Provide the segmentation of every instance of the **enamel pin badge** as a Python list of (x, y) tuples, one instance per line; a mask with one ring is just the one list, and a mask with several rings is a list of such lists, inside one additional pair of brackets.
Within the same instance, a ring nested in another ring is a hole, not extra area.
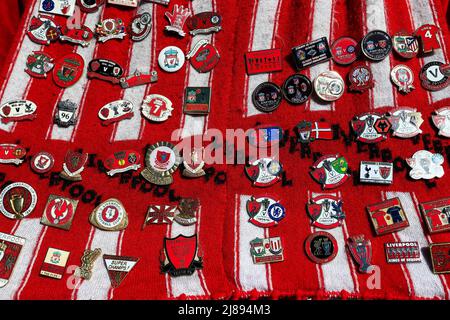
[(437, 34), (440, 30), (437, 26), (429, 24), (427, 24), (420, 26), (414, 33), (414, 35), (420, 39), (421, 48), (423, 53), (431, 53), (436, 49), (440, 48), (440, 44), (437, 38)]
[(176, 5), (175, 3), (172, 13), (168, 12), (165, 13), (166, 18), (169, 20), (170, 25), (166, 26), (165, 29), (167, 31), (174, 32), (178, 34), (179, 36), (184, 37), (186, 33), (184, 32), (183, 28), (186, 21), (191, 14), (191, 12), (188, 8), (184, 8), (181, 4), (181, 6)]
[(147, 225), (156, 224), (172, 224), (173, 220), (178, 209), (176, 205), (150, 205), (147, 211), (143, 226), (144, 229)]
[(96, 12), (99, 8), (99, 7), (105, 3), (105, 0), (77, 0), (77, 4), (81, 11), (85, 12), (90, 13)]
[(95, 59), (89, 62), (88, 68), (87, 77), (91, 79), (92, 78), (96, 78), (101, 80), (108, 81), (114, 84), (120, 83), (120, 79), (123, 73), (123, 69), (120, 65), (113, 61), (104, 59)]
[(404, 65), (396, 65), (391, 71), (391, 81), (396, 85), (397, 85), (399, 92), (403, 93), (407, 93), (416, 88), (413, 86), (414, 78), (414, 74), (413, 72), (408, 66)]
[(102, 125), (107, 126), (112, 123), (118, 122), (125, 119), (130, 119), (134, 116), (133, 109), (133, 105), (130, 101), (126, 100), (116, 100), (105, 105), (99, 110), (98, 115), (102, 121)]
[(373, 270), (373, 266), (371, 265), (372, 253), (372, 248), (370, 240), (365, 239), (364, 235), (351, 236), (347, 241), (347, 246), (350, 253), (354, 260), (358, 263), (359, 267), (359, 271), (363, 273), (369, 273)]
[(69, 17), (73, 15), (75, 10), (75, 0), (42, 0), (40, 1), (39, 12), (50, 14), (61, 15), (64, 16)]
[(96, 24), (95, 28), (95, 32), (99, 41), (103, 43), (110, 40), (115, 39), (123, 39), (126, 35), (126, 29), (124, 24), (122, 20), (118, 18), (112, 19), (106, 19)]
[(343, 94), (345, 90), (345, 84), (342, 78), (337, 71), (326, 71), (321, 73), (314, 79), (313, 84), (315, 92), (320, 99), (327, 102), (337, 101)]
[(108, 273), (111, 283), (112, 288), (116, 288), (122, 283), (125, 278), (138, 262), (139, 258), (124, 256), (112, 255), (108, 255), (104, 254), (103, 257), (104, 263)]
[(412, 168), (409, 173), (410, 177), (416, 180), (421, 179), (426, 179), (441, 178), (444, 174), (444, 170), (442, 165), (444, 162), (444, 158), (441, 154), (437, 153), (432, 153), (426, 150), (419, 150), (410, 158), (406, 159), (407, 164)]
[(270, 158), (261, 158), (250, 163), (249, 165), (245, 166), (245, 171), (249, 179), (253, 182), (253, 186), (258, 187), (268, 187), (280, 181), (281, 177), (282, 167), (280, 162), (274, 159)]
[(330, 189), (335, 188), (341, 185), (347, 181), (350, 176), (347, 172), (348, 168), (348, 164), (346, 159), (338, 154), (333, 155), (326, 155), (320, 158), (313, 164), (312, 169), (310, 173), (313, 179), (317, 182), (322, 185), (323, 189)]
[(252, 75), (256, 74), (263, 73), (277, 72), (282, 70), (282, 63), (281, 48), (276, 48), (272, 49), (253, 51), (247, 52), (245, 55), (246, 69), (248, 75)]
[(118, 173), (126, 172), (132, 170), (138, 170), (141, 166), (140, 161), (141, 163), (141, 158), (138, 152), (131, 150), (123, 150), (114, 153), (106, 158), (104, 162), (105, 168), (110, 171), (106, 172), (109, 176), (113, 176)]
[(280, 262), (284, 260), (284, 252), (281, 241), (281, 237), (272, 237), (268, 238), (256, 238), (250, 242), (250, 251), (254, 264), (264, 264), (271, 263)]
[(75, 124), (77, 120), (76, 112), (78, 107), (75, 103), (69, 100), (64, 100), (66, 101), (62, 101), (58, 102), (57, 108), (58, 108), (57, 112), (55, 113), (55, 117), (54, 121), (59, 127), (66, 128)]
[(332, 56), (329, 46), (328, 41), (326, 37), (322, 37), (313, 41), (292, 48), (294, 59), (297, 70), (303, 69), (310, 66), (323, 62), (328, 61)]
[(363, 92), (374, 87), (373, 75), (370, 67), (362, 63), (353, 66), (348, 75), (348, 78), (350, 83), (349, 90), (357, 92)]
[(200, 203), (198, 199), (192, 198), (182, 198), (180, 202), (175, 213), (174, 220), (179, 224), (185, 226), (189, 226), (195, 224), (197, 221), (197, 217), (199, 213), (200, 207)]
[(160, 255), (161, 272), (166, 273), (173, 277), (184, 276), (190, 276), (197, 270), (203, 268), (203, 259), (199, 255), (197, 235), (188, 236), (180, 235), (174, 238), (164, 238), (164, 247)]
[(55, 162), (53, 155), (47, 152), (43, 151), (41, 151), (34, 155), (31, 159), (30, 164), (31, 168), (35, 173), (42, 174), (46, 173), (52, 170), (53, 167)]
[(384, 162), (362, 161), (360, 163), (360, 182), (366, 183), (381, 184), (392, 184), (393, 180), (393, 163)]
[(283, 130), (280, 126), (274, 125), (261, 125), (254, 128), (249, 131), (247, 136), (249, 144), (255, 147), (260, 148), (269, 148), (278, 145), (283, 138)]
[(216, 66), (220, 59), (220, 55), (214, 45), (207, 40), (203, 39), (197, 42), (186, 55), (186, 59), (189, 59), (191, 64), (194, 69), (201, 73), (205, 73), (210, 71)]
[(37, 202), (37, 196), (36, 192), (33, 187), (26, 183), (22, 182), (16, 182), (9, 184), (3, 188), (0, 194), (0, 212), (6, 217), (10, 219), (22, 219), (30, 215), (36, 206)]
[(44, 45), (48, 45), (52, 42), (54, 42), (58, 40), (60, 36), (60, 32), (59, 27), (55, 22), (50, 16), (42, 15), (38, 15), (38, 17), (33, 16), (31, 19), (31, 22), (27, 30), (27, 34), (32, 41), (38, 44)]
[(444, 137), (450, 138), (450, 107), (442, 107), (444, 108), (437, 109), (432, 116), (432, 120), (435, 127), (439, 130), (438, 134)]
[(450, 243), (434, 243), (429, 245), (433, 273), (437, 274), (450, 273)]
[(56, 195), (50, 195), (47, 202), (43, 215), (41, 219), (41, 223), (45, 225), (54, 227), (65, 230), (69, 230), (72, 224), (72, 223), (78, 203), (78, 200), (74, 200)]
[(42, 51), (33, 51), (33, 53), (28, 55), (26, 63), (26, 67), (25, 72), (31, 76), (37, 78), (47, 78), (47, 73), (53, 69), (54, 65), (54, 59), (48, 54)]
[(414, 108), (404, 107), (400, 107), (389, 112), (388, 119), (392, 126), (393, 136), (404, 138), (409, 138), (413, 137), (422, 133), (422, 130), (420, 128), (421, 124), (425, 121), (422, 118), (422, 114)]
[(169, 46), (162, 49), (159, 54), (158, 59), (158, 63), (162, 70), (169, 72), (175, 72), (181, 69), (185, 62), (185, 55), (183, 51), (179, 48), (175, 46)]
[(171, 101), (166, 97), (162, 95), (156, 94), (152, 94), (145, 97), (142, 104), (142, 115), (146, 118), (151, 121), (158, 122), (163, 122), (167, 120), (172, 114), (173, 109)]
[(97, 228), (106, 231), (117, 231), (124, 230), (128, 225), (128, 216), (123, 205), (118, 199), (110, 198), (102, 203), (93, 210), (89, 218), (90, 223)]
[(222, 28), (222, 19), (221, 15), (215, 12), (203, 12), (196, 14), (189, 17), (186, 22), (187, 28), (189, 29), (189, 33), (193, 36), (200, 34), (207, 34), (215, 32), (219, 32)]
[(82, 262), (81, 266), (76, 268), (75, 271), (74, 275), (85, 280), (90, 280), (92, 276), (95, 261), (96, 261), (101, 254), (102, 252), (100, 248), (99, 248), (92, 249), (86, 249), (83, 254), (81, 258), (81, 262)]
[(93, 31), (88, 27), (84, 25), (81, 26), (77, 28), (75, 28), (61, 27), (61, 33), (60, 40), (64, 42), (67, 42), (85, 47), (89, 46), (91, 40), (93, 39), (94, 35)]
[(282, 87), (282, 92), (284, 97), (290, 104), (295, 105), (299, 105), (305, 103), (309, 98), (313, 91), (313, 87), (311, 82), (309, 78), (302, 74), (293, 74), (286, 79)]
[(47, 252), (39, 273), (42, 276), (60, 280), (64, 275), (66, 270), (66, 266), (71, 252), (50, 247)]
[(391, 128), (391, 124), (386, 116), (386, 115), (373, 112), (369, 112), (354, 117), (354, 118), (351, 122), (351, 126), (356, 136), (356, 140), (361, 142), (368, 143), (376, 143), (387, 139), (387, 135)]
[(420, 248), (418, 242), (389, 242), (385, 243), (385, 247), (386, 259), (388, 263), (410, 263), (421, 262), (420, 252)]
[(450, 78), (444, 71), (446, 66), (442, 62), (438, 61), (431, 61), (423, 66), (421, 70), (420, 75), (421, 84), (423, 88), (429, 91), (436, 91), (441, 90), (447, 87), (450, 83)]
[(209, 114), (210, 110), (210, 99), (211, 91), (210, 87), (187, 87), (186, 89), (184, 105), (183, 106), (183, 113), (191, 115), (205, 115)]
[(153, 71), (149, 73), (141, 73), (140, 71), (136, 70), (135, 71), (135, 72), (129, 76), (120, 78), (120, 84), (123, 89), (125, 89), (137, 86), (144, 85), (155, 82), (158, 80), (158, 75), (157, 71)]
[(379, 203), (367, 206), (367, 211), (375, 231), (376, 235), (382, 235), (396, 231), (402, 230), (409, 226), (408, 220), (399, 198), (393, 198)]
[(108, 4), (112, 4), (121, 6), (132, 7), (136, 8), (138, 6), (139, 2), (138, 0), (107, 0), (108, 2)]
[(34, 102), (27, 100), (13, 100), (6, 103), (0, 106), (0, 112), (1, 122), (6, 123), (15, 121), (34, 120), (37, 116), (36, 114), (37, 106)]
[(24, 160), (26, 153), (26, 149), (18, 145), (14, 144), (0, 144), (0, 164), (13, 164), (17, 165), (21, 164)]
[(308, 214), (312, 221), (312, 225), (319, 228), (324, 229), (332, 229), (341, 225), (345, 218), (345, 214), (342, 209), (343, 203), (341, 198), (335, 195), (330, 194), (326, 195), (318, 195), (313, 197), (307, 205), (307, 210)]
[(204, 159), (204, 147), (200, 148), (193, 148), (188, 156), (186, 157), (183, 156), (183, 163), (184, 169), (182, 173), (184, 177), (193, 178), (197, 178), (205, 175), (206, 174), (204, 170), (205, 163), (203, 159)]
[(173, 181), (172, 173), (176, 171), (181, 162), (181, 158), (179, 152), (173, 144), (169, 142), (159, 142), (149, 147), (146, 153), (145, 160), (146, 168), (140, 173), (144, 178), (151, 183), (159, 185), (170, 185)]
[(327, 263), (333, 260), (336, 256), (338, 252), (338, 244), (335, 238), (330, 233), (322, 231), (318, 231), (308, 236), (305, 242), (305, 250), (308, 256), (312, 261), (316, 263), (321, 264)]
[(65, 156), (63, 166), (63, 170), (60, 174), (60, 177), (66, 180), (73, 181), (81, 181), (82, 179), (81, 174), (88, 159), (88, 153), (75, 152), (71, 150), (68, 150)]
[(131, 39), (134, 41), (138, 42), (144, 40), (149, 35), (152, 28), (152, 20), (151, 15), (148, 11), (138, 15), (134, 17), (129, 27), (129, 31)]
[(308, 143), (312, 142), (316, 140), (333, 140), (334, 134), (332, 129), (330, 125), (324, 122), (312, 122), (304, 120), (297, 124), (295, 128), (296, 132), (299, 142), (304, 143)]
[(259, 227), (265, 228), (269, 227), (273, 227), (277, 225), (285, 216), (285, 208), (277, 201), (269, 197), (261, 197), (257, 198), (252, 196), (246, 203), (246, 210), (249, 217), (249, 222)]
[(0, 288), (5, 287), (8, 283), (11, 276), (13, 272), (23, 246), (25, 245), (26, 239), (24, 238), (0, 232)]
[(450, 230), (450, 198), (444, 198), (419, 204), (422, 212), (424, 219), (430, 233), (436, 233)]
[(410, 59), (416, 57), (419, 52), (419, 42), (417, 37), (408, 33), (403, 31), (397, 33), (392, 37), (393, 47), (394, 51), (403, 58)]
[(76, 83), (81, 77), (83, 73), (84, 67), (84, 60), (82, 56), (76, 53), (70, 53), (60, 58), (55, 61), (55, 65), (53, 69), (53, 80), (57, 86), (64, 88), (70, 87)]

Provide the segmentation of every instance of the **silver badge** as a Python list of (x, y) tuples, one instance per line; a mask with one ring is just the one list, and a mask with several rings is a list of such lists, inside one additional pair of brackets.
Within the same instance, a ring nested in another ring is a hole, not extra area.
[(77, 120), (76, 113), (77, 105), (69, 100), (64, 100), (66, 101), (60, 101), (58, 104), (58, 110), (56, 114), (55, 115), (55, 123), (60, 127), (66, 128), (70, 126), (75, 124)]
[(360, 182), (368, 183), (383, 184), (391, 184), (393, 181), (393, 163), (383, 162), (361, 161), (360, 164)]
[(394, 136), (404, 138), (411, 138), (423, 132), (420, 128), (421, 124), (423, 123), (422, 114), (415, 109), (406, 107), (402, 107), (393, 110), (389, 112), (388, 118), (390, 123), (391, 123)]
[(435, 115), (432, 115), (432, 119), (433, 123), (439, 131), (438, 134), (445, 137), (449, 137), (450, 139), (450, 107), (446, 107), (435, 110)]
[(442, 166), (444, 162), (444, 158), (441, 154), (437, 153), (432, 153), (426, 150), (422, 150), (415, 152), (412, 158), (406, 159), (407, 164), (412, 168), (409, 173), (410, 177), (416, 180), (419, 179), (432, 179), (436, 177), (441, 178), (444, 174), (444, 170)]

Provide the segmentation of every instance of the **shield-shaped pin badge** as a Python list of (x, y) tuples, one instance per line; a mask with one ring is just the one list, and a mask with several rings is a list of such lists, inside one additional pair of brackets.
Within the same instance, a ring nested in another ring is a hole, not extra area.
[(82, 181), (81, 173), (84, 169), (84, 165), (86, 164), (88, 157), (88, 153), (75, 152), (70, 150), (66, 152), (65, 161), (63, 167), (63, 171), (61, 171), (60, 176), (61, 178), (72, 181)]
[(203, 161), (204, 157), (204, 149), (203, 147), (201, 148), (193, 148), (193, 149), (190, 153), (190, 154), (185, 157), (183, 157), (184, 159), (183, 163), (184, 169), (182, 173), (184, 177), (195, 178), (200, 177), (204, 175), (205, 175), (205, 171), (203, 169), (205, 162)]
[(202, 258), (198, 256), (197, 234), (187, 237), (181, 234), (175, 238), (164, 238), (164, 247), (161, 253), (161, 271), (165, 273), (169, 273), (172, 277), (191, 275), (198, 269), (202, 269), (203, 265)]
[(55, 123), (60, 127), (66, 128), (72, 125), (75, 125), (76, 121), (77, 121), (76, 112), (78, 106), (73, 102), (69, 100), (64, 100), (66, 101), (61, 101), (59, 102), (57, 107), (58, 109), (56, 114), (55, 115)]

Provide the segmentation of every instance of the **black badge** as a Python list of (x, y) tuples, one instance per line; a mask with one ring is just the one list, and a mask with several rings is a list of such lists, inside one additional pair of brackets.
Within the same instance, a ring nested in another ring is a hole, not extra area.
[(292, 104), (301, 104), (307, 101), (312, 92), (312, 84), (310, 80), (307, 76), (300, 74), (294, 74), (287, 78), (283, 85), (282, 89), (283, 91), (283, 95), (288, 102)]
[(88, 68), (88, 72), (87, 76), (90, 78), (99, 78), (103, 80), (110, 81), (114, 83), (119, 83), (119, 79), (123, 74), (123, 68), (118, 64), (113, 61), (104, 59), (94, 59), (89, 63)]
[(386, 32), (379, 30), (370, 31), (362, 40), (361, 47), (363, 52), (366, 57), (372, 60), (379, 61), (383, 60), (390, 52), (392, 48), (392, 40), (390, 36)]
[(276, 84), (269, 82), (264, 82), (257, 86), (253, 93), (252, 98), (255, 108), (262, 112), (271, 112), (277, 109), (280, 104), (282, 99), (281, 90)]
[(292, 48), (295, 63), (298, 70), (305, 68), (309, 66), (329, 60), (332, 56), (329, 48), (327, 37), (323, 37), (314, 41)]

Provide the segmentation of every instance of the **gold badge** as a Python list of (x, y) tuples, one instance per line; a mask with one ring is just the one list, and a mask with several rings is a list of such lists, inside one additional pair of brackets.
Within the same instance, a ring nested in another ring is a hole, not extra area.
[(91, 214), (89, 220), (91, 224), (100, 229), (107, 231), (117, 231), (122, 230), (126, 228), (128, 224), (128, 218), (127, 213), (124, 208), (122, 203), (116, 199), (112, 198), (105, 201), (95, 208)]

